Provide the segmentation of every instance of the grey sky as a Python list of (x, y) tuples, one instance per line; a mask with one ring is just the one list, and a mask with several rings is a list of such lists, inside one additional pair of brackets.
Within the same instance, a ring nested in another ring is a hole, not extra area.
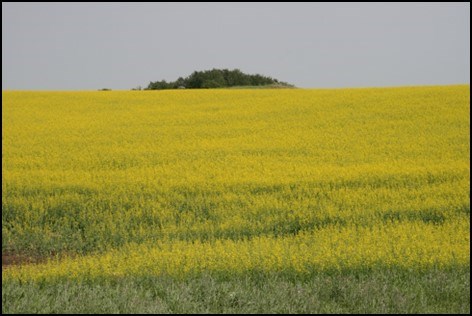
[(423, 3), (390, 4), (314, 3), (156, 3), (152, 4), (138, 3), (95, 3), (2, 3), (2, 89), (41, 89), (56, 90), (97, 89), (101, 88), (128, 89), (157, 80), (173, 80), (197, 70), (216, 68), (238, 68), (247, 73), (259, 73), (292, 83), (299, 87), (348, 87), (470, 83), (470, 3), (431, 4)]

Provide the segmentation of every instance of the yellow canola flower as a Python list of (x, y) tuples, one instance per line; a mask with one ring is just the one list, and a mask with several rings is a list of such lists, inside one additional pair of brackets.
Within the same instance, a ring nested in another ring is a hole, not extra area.
[(412, 269), (470, 264), (470, 87), (466, 85), (449, 86), (349, 89), (121, 91), (101, 92), (42, 92), (2, 91), (2, 249), (24, 252), (32, 251), (83, 254), (84, 256), (32, 266), (6, 268), (2, 273), (4, 280), (39, 280), (64, 277), (76, 280), (133, 275), (169, 275), (181, 277), (208, 272), (235, 274), (256, 270), (268, 272), (291, 271), (298, 273), (356, 268), (397, 267)]
[(34, 281), (58, 278), (67, 278), (81, 280), (105, 277), (130, 276), (169, 275), (176, 277), (184, 277), (206, 272), (213, 272), (231, 274), (241, 274), (248, 271), (278, 272), (287, 271), (302, 273), (362, 268), (403, 268), (419, 270), (435, 267), (444, 267), (470, 264), (470, 225), (464, 221), (454, 221), (438, 226), (418, 222), (394, 223), (369, 227), (328, 228), (316, 231), (304, 232), (298, 235), (275, 238), (265, 236), (243, 241), (217, 240), (210, 242), (162, 241), (155, 244), (131, 244), (121, 249), (114, 250), (105, 254), (66, 259), (60, 262), (52, 261), (46, 264), (22, 266), (3, 270), (2, 276), (4, 280), (30, 280)]

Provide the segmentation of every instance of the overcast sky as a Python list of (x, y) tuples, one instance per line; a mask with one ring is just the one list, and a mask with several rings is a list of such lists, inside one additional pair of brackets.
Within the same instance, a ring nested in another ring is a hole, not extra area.
[(117, 3), (2, 3), (2, 89), (95, 90), (101, 88), (130, 89), (140, 85), (144, 87), (151, 81), (162, 80), (172, 81), (195, 71), (216, 68), (237, 68), (249, 74), (259, 73), (306, 88), (418, 85), (470, 83), (470, 3), (405, 3), (401, 4), (303, 3)]

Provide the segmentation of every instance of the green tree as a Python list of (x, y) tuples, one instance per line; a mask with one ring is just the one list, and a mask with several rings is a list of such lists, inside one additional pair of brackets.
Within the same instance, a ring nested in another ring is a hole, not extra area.
[(237, 69), (230, 70), (226, 69), (220, 69), (212, 68), (214, 69), (202, 71), (195, 71), (189, 76), (185, 78), (179, 77), (175, 82), (166, 82), (165, 80), (153, 82), (151, 82), (145, 90), (166, 89), (176, 89), (182, 87), (193, 89), (206, 88), (218, 88), (238, 86), (258, 86), (271, 85), (275, 84), (280, 85), (291, 86), (283, 82), (280, 82), (276, 79), (258, 74), (252, 75), (245, 74), (241, 70)]

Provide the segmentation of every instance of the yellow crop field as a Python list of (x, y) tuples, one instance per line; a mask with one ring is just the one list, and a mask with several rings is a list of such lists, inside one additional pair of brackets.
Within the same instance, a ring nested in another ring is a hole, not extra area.
[(182, 280), (209, 274), (238, 277), (257, 272), (262, 274), (287, 273), (299, 277), (308, 277), (314, 273), (342, 273), (346, 271), (386, 271), (401, 269), (418, 273), (470, 267), (470, 90), (468, 85), (388, 88), (336, 89), (109, 91), (97, 92), (2, 92), (2, 253), (49, 258), (37, 264), (12, 265), (2, 271), (2, 284), (70, 281), (85, 282), (107, 279), (164, 276)]

